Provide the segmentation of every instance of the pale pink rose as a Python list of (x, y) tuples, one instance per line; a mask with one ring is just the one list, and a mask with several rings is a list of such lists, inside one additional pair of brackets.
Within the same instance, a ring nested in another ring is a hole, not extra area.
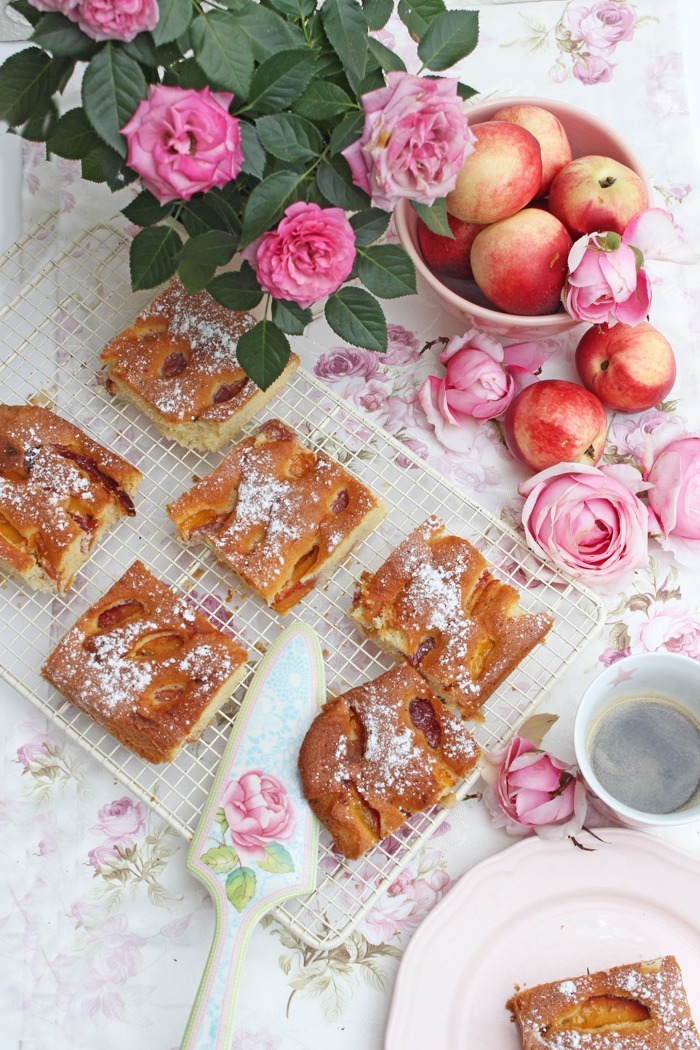
[(618, 43), (632, 39), (637, 15), (633, 5), (613, 0), (601, 0), (589, 7), (584, 6), (568, 7), (565, 17), (573, 40), (583, 42), (587, 48), (600, 54), (610, 54)]
[(622, 649), (617, 649), (607, 648), (599, 655), (599, 661), (606, 667), (610, 666), (616, 662), (632, 654), (629, 646)]
[[(403, 441), (403, 444), (409, 449), (420, 459), (426, 461), (429, 456), (429, 450), (427, 445), (417, 439), (409, 438)], [(396, 465), (404, 469), (416, 469), (418, 465), (399, 452), (394, 461)]]
[(25, 744), (20, 746), (17, 750), (18, 760), (26, 770), (33, 764), (40, 763), (49, 756), (46, 739), (44, 734), (38, 734), (32, 740)]
[(249, 860), (258, 861), (265, 858), (265, 845), (290, 839), (295, 832), (296, 816), (284, 784), (275, 776), (258, 769), (251, 769), (236, 780), (231, 780), (224, 790), (221, 801), (228, 824), (232, 842), (244, 864)]
[(388, 942), (402, 934), (409, 934), (417, 928), (451, 885), (451, 879), (448, 873), (440, 869), (435, 869), (418, 878), (407, 871), (401, 873), (375, 905), (368, 913), (362, 924), (362, 931), (369, 942), (376, 945)]
[(600, 584), (614, 583), (630, 572), (648, 564), (648, 510), (633, 492), (647, 488), (635, 468), (618, 465), (601, 468), (580, 464), (562, 463), (542, 471), (522, 484), (518, 491), (527, 498), (521, 515), (526, 539), (531, 549), (575, 576)]
[(645, 68), (645, 83), (649, 107), (654, 111), (663, 115), (688, 113), (683, 54), (679, 51), (672, 51), (657, 56), (652, 63)]
[(369, 413), (374, 413), (382, 409), (387, 407), (387, 400), (388, 394), (385, 382), (379, 379), (372, 379), (365, 383), (355, 392), (351, 395), (354, 402), (365, 411)]
[(140, 102), (130, 120), (121, 130), (128, 143), (127, 164), (140, 175), (143, 185), (163, 204), (177, 199), (188, 200), (196, 193), (227, 184), (239, 174), (243, 161), (240, 139), (240, 121), (227, 112), (233, 97), (229, 92), (212, 92), (208, 86), (200, 90), (186, 89), (158, 84), (149, 86), (148, 97)]
[(145, 804), (141, 802), (134, 803), (129, 797), (124, 797), (102, 806), (98, 813), (98, 823), (89, 830), (104, 834), (110, 846), (126, 846), (143, 833), (146, 826), (147, 813)]
[(508, 746), (486, 754), (487, 761), (481, 773), (487, 782), (483, 797), (495, 825), (504, 828), (509, 834), (524, 835), (533, 830), (544, 837), (563, 837), (577, 834), (583, 826), (587, 807), (586, 790), (578, 775), (577, 769), (539, 749), (527, 739), (515, 736)]
[(574, 77), (585, 85), (592, 85), (611, 81), (615, 66), (599, 55), (590, 54), (576, 56), (572, 70)]
[(142, 964), (141, 949), (145, 943), (142, 937), (128, 932), (128, 918), (122, 915), (108, 917), (101, 925), (92, 946), (94, 950), (92, 958), (92, 965), (94, 985), (124, 985), (131, 978), (137, 975)]
[(700, 616), (692, 612), (688, 604), (677, 600), (653, 601), (644, 609), (626, 609), (623, 618), (628, 630), (630, 641), (630, 650), (635, 653), (665, 651), (685, 655), (695, 659), (700, 659)]
[(398, 324), (388, 324), (388, 343), (387, 350), (382, 356), (382, 362), (387, 365), (400, 366), (413, 363), (420, 358), (420, 343), (414, 334)]
[(568, 274), (562, 293), (562, 301), (569, 314), (577, 320), (598, 324), (606, 323), (612, 326), (619, 321), (628, 325), (636, 325), (648, 315), (651, 299), (651, 283), (642, 263), (638, 270), (639, 254), (616, 233), (591, 233), (574, 242), (568, 257)]
[(543, 342), (513, 344), (505, 347), (477, 329), (472, 329), (464, 335), (453, 337), (439, 357), (441, 362), (446, 365), (446, 374), (442, 380), (429, 376), (420, 390), (420, 400), (428, 418), (432, 423), (436, 408), (449, 425), (456, 427), (463, 425), (465, 415), (481, 421), (498, 417), (505, 412), (516, 393), (535, 380), (535, 374), (541, 367), (547, 356), (547, 345)]
[(109, 865), (111, 861), (118, 859), (118, 854), (115, 846), (108, 843), (104, 843), (89, 851), (88, 856), (89, 863), (92, 865), (96, 872), (100, 871), (105, 867)]
[(269, 231), (243, 251), (242, 255), (254, 268), (260, 286), (275, 298), (292, 301), (305, 308), (337, 290), (349, 276), (356, 254), (354, 232), (342, 208), (322, 208), (314, 203), (297, 202), (289, 206), (275, 230)]
[(42, 12), (58, 12), (75, 21), (74, 11), (80, 0), (29, 0), (33, 7)]
[(351, 167), (354, 183), (370, 195), (375, 205), (390, 212), (403, 197), (429, 206), (454, 188), (457, 175), (466, 159), (474, 150), (475, 138), (469, 126), (463, 102), (457, 94), (457, 80), (442, 77), (434, 80), (399, 71), (392, 71), (386, 74), (387, 86), (362, 95), (362, 102), (365, 118), (362, 136), (342, 152)]
[(666, 537), (670, 534), (693, 540), (700, 539), (700, 435), (691, 435), (671, 442), (656, 457), (645, 479), (651, 484), (648, 495), (649, 505), (655, 516), (662, 535)]
[(129, 42), (139, 33), (152, 30), (158, 22), (159, 10), (157, 0), (79, 0), (77, 8), (70, 13), (70, 17), (77, 21), (81, 30), (88, 36), (96, 41), (117, 40)]
[(652, 409), (639, 416), (616, 417), (610, 428), (609, 439), (617, 448), (619, 454), (631, 456), (639, 466), (643, 473), (647, 473), (651, 467), (656, 454), (675, 439), (686, 434), (686, 426), (683, 420), (676, 415)]
[(359, 378), (366, 380), (375, 376), (379, 367), (378, 354), (365, 349), (353, 347), (337, 347), (323, 354), (314, 365), (314, 374), (327, 382), (337, 382), (352, 378)]

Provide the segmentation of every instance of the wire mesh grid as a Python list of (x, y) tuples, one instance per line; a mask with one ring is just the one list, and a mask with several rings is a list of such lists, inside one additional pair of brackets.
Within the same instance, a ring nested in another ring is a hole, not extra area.
[[(536, 558), (512, 531), (429, 468), (389, 435), (360, 417), (302, 370), (253, 424), (274, 416), (286, 421), (311, 445), (341, 462), (387, 502), (390, 512), (383, 523), (334, 574), (324, 589), (311, 593), (285, 618), (278, 617), (203, 548), (185, 548), (176, 541), (164, 506), (217, 464), (221, 455), (190, 452), (163, 438), (134, 407), (110, 398), (101, 382), (96, 361), (103, 345), (137, 315), (152, 293), (132, 294), (128, 281), (128, 239), (112, 226), (92, 229), (41, 270), (0, 313), (4, 360), (0, 366), (0, 400), (48, 405), (145, 472), (134, 519), (124, 519), (112, 529), (77, 576), (68, 596), (31, 592), (7, 578), (0, 586), (0, 608), (5, 624), (0, 641), (0, 673), (189, 840), (194, 833), (234, 719), (257, 661), (286, 625), (301, 619), (318, 633), (324, 654), (329, 694), (336, 695), (385, 671), (392, 663), (346, 616), (355, 583), (363, 569), (375, 570), (399, 541), (432, 513), (439, 512), (449, 530), (473, 540), (502, 577), (521, 589), (525, 608), (552, 612), (556, 621), (545, 645), (538, 646), (487, 702), (484, 722), (473, 729), (478, 742), (488, 749), (505, 741), (603, 625), (603, 607), (594, 595)], [(249, 675), (200, 740), (167, 766), (153, 766), (131, 753), (60, 696), (39, 674), (45, 658), (65, 631), (137, 558), (250, 650)], [(278, 907), (275, 916), (311, 946), (329, 948), (341, 943), (446, 815), (437, 809), (411, 819), (401, 831), (354, 864), (339, 859), (322, 830), (316, 891)], [(464, 798), (477, 774), (456, 788), (455, 801)]]

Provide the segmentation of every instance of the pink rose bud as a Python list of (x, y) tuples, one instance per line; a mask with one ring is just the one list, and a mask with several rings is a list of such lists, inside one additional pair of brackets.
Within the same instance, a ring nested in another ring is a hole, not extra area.
[(572, 575), (600, 584), (617, 581), (631, 571), (648, 565), (648, 511), (633, 492), (647, 488), (638, 471), (630, 466), (597, 468), (583, 464), (562, 463), (542, 471), (521, 485), (518, 491), (527, 498), (521, 515), (528, 545), (537, 553), (559, 566)]
[(265, 845), (291, 838), (296, 827), (296, 817), (284, 784), (275, 776), (253, 768), (237, 779), (229, 782), (222, 795), (221, 802), (228, 825), (232, 842), (243, 863), (265, 859)]
[(582, 829), (586, 810), (586, 792), (575, 768), (537, 748), (529, 741), (516, 736), (507, 747), (494, 751), (487, 755), (488, 763), (483, 772), (487, 784), (483, 797), (495, 824), (512, 834), (525, 834), (532, 830), (542, 833), (543, 829), (560, 836), (573, 835)]
[(652, 485), (648, 492), (649, 505), (657, 520), (663, 537), (673, 534), (688, 539), (700, 539), (700, 436), (692, 435), (671, 442), (656, 457), (645, 479)]
[(208, 86), (201, 90), (185, 89), (158, 84), (150, 86), (148, 97), (139, 103), (132, 117), (122, 130), (128, 145), (127, 164), (140, 175), (144, 186), (163, 204), (177, 199), (188, 200), (196, 193), (226, 184), (239, 174), (244, 159), (240, 142), (239, 120), (227, 112), (233, 96), (226, 92), (212, 92)]
[(314, 203), (297, 202), (289, 206), (276, 229), (268, 232), (242, 252), (242, 256), (253, 265), (260, 286), (275, 298), (292, 301), (305, 308), (337, 290), (350, 274), (356, 254), (354, 232), (343, 210), (339, 208), (322, 208)]
[(159, 10), (157, 0), (78, 0), (75, 10), (70, 13), (63, 9), (73, 20), (78, 22), (80, 29), (88, 36), (97, 41), (116, 40), (129, 42), (139, 33), (152, 30), (158, 22)]
[(457, 175), (466, 159), (474, 150), (475, 138), (469, 126), (463, 103), (457, 93), (458, 80), (447, 78), (432, 80), (399, 71), (391, 71), (386, 75), (387, 85), (361, 96), (365, 117), (362, 137), (342, 151), (352, 170), (353, 182), (367, 192), (378, 207), (390, 212), (400, 199), (406, 197), (418, 203), (430, 205), (454, 189)]
[(569, 314), (577, 320), (593, 323), (614, 325), (618, 321), (628, 325), (636, 325), (648, 315), (651, 299), (651, 284), (644, 267), (643, 255), (617, 234), (609, 232), (588, 234), (574, 242), (568, 257), (568, 274), (562, 293), (562, 301)]

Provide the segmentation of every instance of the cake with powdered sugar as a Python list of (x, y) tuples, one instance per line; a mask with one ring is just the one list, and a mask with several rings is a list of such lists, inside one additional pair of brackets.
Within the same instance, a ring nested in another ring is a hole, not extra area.
[(403, 824), (408, 817), (444, 801), (454, 787), (475, 765), (481, 751), (460, 719), (430, 692), (421, 676), (406, 665), (399, 665), (372, 681), (352, 689), (326, 704), (309, 729), (300, 749), (299, 766), (303, 793), (316, 815), (332, 835), (336, 847), (349, 859), (356, 859)]
[(133, 752), (153, 763), (173, 760), (186, 742), (196, 741), (245, 675), (246, 651), (157, 578), (138, 560), (73, 626), (54, 649), (43, 669), (44, 676), (68, 699)]
[(550, 615), (528, 613), (520, 609), (518, 590), (492, 576), (485, 558), (468, 540), (447, 533), (444, 524), (434, 516), (413, 531), (374, 574), (364, 574), (354, 595), (351, 616), (381, 648), (408, 661), (423, 676), (435, 693), (458, 708), (465, 717), (475, 717), (489, 695), (548, 632), (553, 622)]
[(123, 517), (135, 515), (133, 500), (142, 479), (141, 472), (91, 438), (81, 429), (46, 408), (30, 405), (0, 405), (0, 566), (35, 589), (62, 593), (68, 590), (75, 576), (109, 528)]
[(203, 542), (278, 613), (285, 613), (314, 587), (322, 584), (349, 553), (386, 515), (384, 503), (344, 468), (320, 452), (313, 451), (303, 445), (293, 430), (279, 420), (269, 420), (253, 435), (237, 443), (217, 468), (167, 507), (181, 539), (188, 543)]
[(292, 352), (281, 375), (265, 390), (260, 389), (246, 374), (239, 364), (236, 353), (238, 339), (256, 323), (251, 314), (233, 311), (222, 306), (205, 290), (189, 296), (178, 280), (174, 280), (143, 310), (134, 323), (109, 343), (100, 356), (107, 370), (107, 388), (133, 404), (149, 417), (163, 435), (185, 446), (199, 451), (218, 450), (250, 421), (284, 385), (299, 365), (299, 358)]
[(700, 1038), (692, 1019), (679, 965), (672, 955), (652, 960), (617, 966), (611, 969), (517, 991), (507, 1005), (519, 1025), (524, 1050), (700, 1050)]

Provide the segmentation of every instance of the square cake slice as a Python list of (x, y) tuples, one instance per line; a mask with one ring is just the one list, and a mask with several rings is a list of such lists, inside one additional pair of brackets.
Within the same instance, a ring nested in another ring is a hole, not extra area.
[(0, 404), (0, 566), (35, 589), (66, 593), (78, 571), (107, 530), (123, 516), (135, 514), (133, 501), (142, 479), (140, 471), (92, 439), (79, 428), (47, 409), (30, 405), (14, 406)]
[(315, 813), (332, 835), (337, 848), (349, 859), (356, 859), (403, 824), (408, 817), (443, 801), (456, 784), (475, 766), (481, 751), (460, 719), (430, 692), (421, 676), (406, 665), (399, 665), (373, 680), (353, 689), (326, 704), (309, 729), (300, 749), (299, 766), (303, 793)]
[(176, 279), (144, 309), (133, 324), (110, 342), (102, 352), (101, 359), (106, 366), (108, 389), (133, 404), (151, 420), (163, 435), (187, 447), (201, 451), (219, 450), (282, 388), (299, 364), (299, 358), (292, 352), (282, 374), (265, 390), (260, 389), (240, 367), (236, 354), (237, 340), (256, 323), (251, 314), (234, 312), (221, 305), (205, 290), (190, 296)]
[(325, 581), (346, 556), (386, 515), (384, 503), (344, 468), (320, 452), (310, 450), (302, 444), (293, 430), (278, 420), (268, 420), (256, 434), (240, 441), (211, 473), (167, 507), (183, 542), (206, 542), (217, 556), (278, 612), (284, 614), (308, 592)]
[(553, 621), (549, 615), (524, 613), (519, 607), (519, 591), (493, 577), (482, 554), (467, 540), (446, 533), (444, 524), (433, 516), (412, 532), (392, 553), (386, 562), (373, 574), (364, 574), (354, 596), (351, 615), (381, 648), (403, 657), (421, 673), (435, 693), (458, 708), (465, 717), (474, 717), (490, 694), (549, 631)]
[(665, 956), (654, 960), (617, 966), (608, 970), (538, 986), (517, 992), (507, 1004), (519, 1026), (524, 1050), (608, 1050), (613, 1047), (622, 1050), (700, 1050), (700, 1038), (693, 1022), (680, 968), (674, 956)]
[(64, 696), (127, 747), (146, 760), (156, 763), (173, 760), (184, 744), (197, 739), (245, 675), (246, 651), (232, 639), (212, 626), (209, 620), (136, 561), (63, 637), (46, 662), (42, 673)]

